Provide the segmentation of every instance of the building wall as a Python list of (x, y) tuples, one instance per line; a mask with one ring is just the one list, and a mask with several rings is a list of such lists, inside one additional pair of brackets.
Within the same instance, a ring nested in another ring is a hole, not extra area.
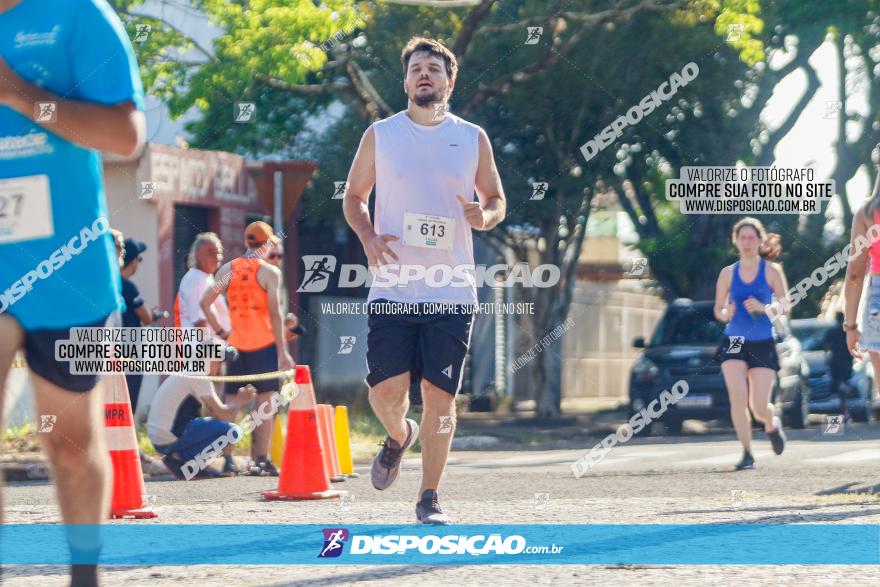
[(591, 282), (579, 281), (575, 286), (569, 317), (574, 320), (574, 327), (563, 337), (562, 398), (594, 398), (626, 400), (628, 396), (629, 372), (638, 350), (632, 347), (632, 340), (638, 336), (649, 337), (667, 305), (658, 297), (622, 282)]
[(107, 205), (111, 226), (123, 232), (125, 236), (144, 242), (148, 248), (143, 256), (143, 260), (134, 279), (149, 306), (158, 305), (160, 298), (160, 261), (158, 241), (158, 211), (155, 201), (148, 199), (140, 199), (142, 170), (141, 158), (140, 160), (115, 163), (106, 162), (104, 168)]

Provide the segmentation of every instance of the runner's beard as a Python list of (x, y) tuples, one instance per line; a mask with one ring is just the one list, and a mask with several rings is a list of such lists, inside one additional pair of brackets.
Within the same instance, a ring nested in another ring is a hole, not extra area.
[(431, 87), (431, 92), (424, 94), (420, 94), (418, 87), (413, 98), (413, 102), (420, 107), (425, 107), (435, 103), (441, 102), (442, 100), (437, 90)]

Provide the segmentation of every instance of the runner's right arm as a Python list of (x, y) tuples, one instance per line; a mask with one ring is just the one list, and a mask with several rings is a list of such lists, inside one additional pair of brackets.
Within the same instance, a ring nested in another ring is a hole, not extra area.
[(386, 255), (397, 261), (398, 257), (388, 245), (389, 241), (397, 241), (399, 237), (392, 235), (376, 235), (369, 213), (369, 197), (375, 183), (375, 131), (371, 125), (364, 134), (348, 175), (346, 190), (343, 200), (343, 210), (346, 220), (361, 242), (370, 266), (387, 264)]
[(213, 308), (214, 301), (223, 293), (227, 290), (231, 276), (231, 263), (227, 263), (221, 267), (217, 274), (214, 286), (208, 288), (203, 295), (200, 304), (207, 321), (213, 330), (224, 339), (228, 337), (229, 333), (225, 331), (217, 318)]
[(48, 124), (48, 129), (71, 142), (85, 147), (126, 157), (134, 156), (144, 146), (146, 134), (146, 123), (144, 113), (132, 102), (110, 105), (65, 99), (27, 82), (16, 74), (1, 57), (0, 60), (0, 105), (6, 106), (33, 120), (35, 103), (51, 103), (55, 105), (54, 116)]
[(729, 303), (729, 295), (732, 271), (731, 267), (724, 267), (721, 271), (718, 277), (716, 285), (716, 296), (714, 308), (714, 315), (716, 319), (723, 323), (729, 322), (732, 317), (736, 307), (734, 303)]

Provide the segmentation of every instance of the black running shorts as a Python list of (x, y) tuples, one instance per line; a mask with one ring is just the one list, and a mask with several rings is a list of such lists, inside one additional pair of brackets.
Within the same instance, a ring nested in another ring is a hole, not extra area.
[(719, 363), (729, 360), (738, 360), (745, 361), (749, 368), (768, 368), (776, 371), (780, 370), (775, 341), (771, 339), (756, 341), (733, 341), (727, 340), (734, 337), (725, 337), (715, 354)]
[(70, 340), (70, 328), (95, 328), (107, 326), (107, 317), (97, 322), (88, 324), (84, 324), (62, 329), (54, 329), (36, 330), (25, 332), (24, 347), (26, 362), (32, 372), (62, 389), (74, 392), (87, 392), (95, 387), (100, 377), (98, 374), (70, 374), (71, 361), (56, 361), (55, 342), (59, 340)]
[(451, 311), (433, 312), (441, 304), (407, 304), (380, 299), (369, 303), (367, 354), (368, 375), (365, 382), (371, 387), (391, 377), (410, 371), (410, 382), (419, 382), (422, 378), (454, 396), (461, 387), (463, 367), (469, 346), (473, 314), (473, 306), (458, 305), (453, 308), (447, 306), (441, 309)]
[[(227, 376), (243, 376), (270, 373), (278, 370), (278, 357), (276, 345), (273, 343), (263, 348), (251, 351), (238, 350), (238, 357), (227, 365)], [(258, 393), (276, 391), (280, 390), (279, 379), (269, 379), (256, 381), (226, 382), (224, 388), (225, 394), (235, 395), (241, 387), (251, 384), (255, 387)]]

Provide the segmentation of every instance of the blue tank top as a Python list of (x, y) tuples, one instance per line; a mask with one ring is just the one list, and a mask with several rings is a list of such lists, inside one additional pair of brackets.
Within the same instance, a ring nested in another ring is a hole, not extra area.
[(730, 336), (744, 336), (746, 341), (762, 341), (775, 338), (772, 324), (766, 313), (755, 315), (750, 314), (744, 305), (744, 301), (750, 297), (753, 297), (763, 304), (769, 304), (772, 300), (772, 290), (766, 279), (766, 261), (762, 258), (759, 262), (759, 270), (754, 280), (747, 284), (740, 278), (738, 261), (734, 264), (729, 296), (731, 301), (736, 304), (736, 309), (732, 318), (725, 327), (724, 334)]

